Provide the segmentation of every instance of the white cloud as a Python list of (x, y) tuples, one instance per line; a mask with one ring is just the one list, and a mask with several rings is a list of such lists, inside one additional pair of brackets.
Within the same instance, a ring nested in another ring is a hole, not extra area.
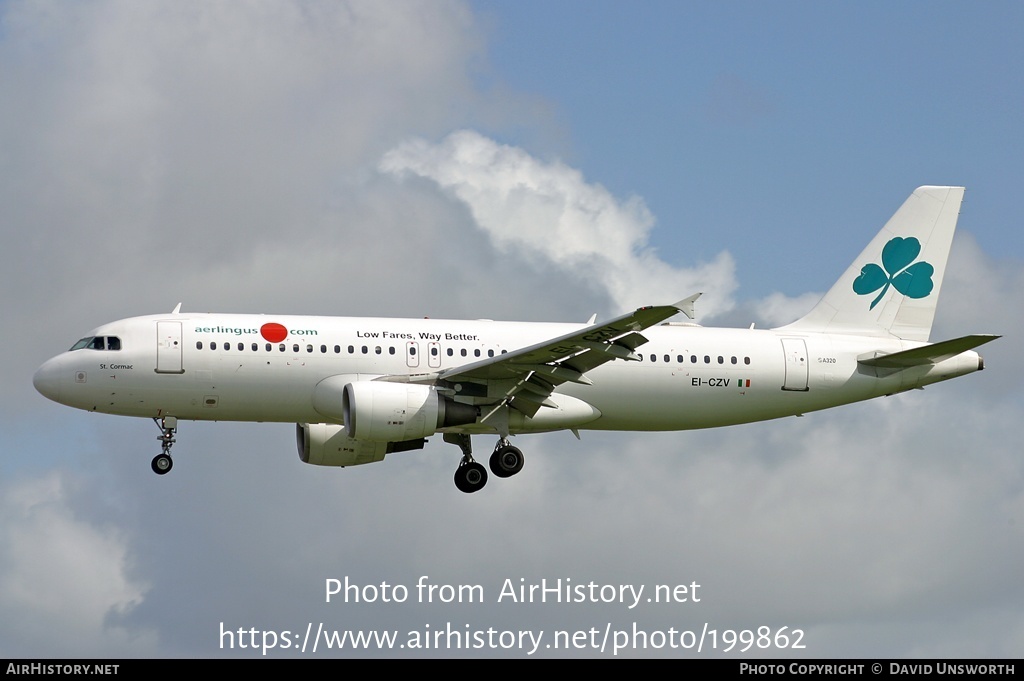
[(553, 266), (563, 269), (606, 291), (616, 312), (651, 304), (667, 304), (700, 290), (705, 293), (698, 306), (702, 317), (730, 309), (735, 285), (733, 260), (725, 251), (712, 261), (689, 269), (677, 269), (662, 260), (646, 243), (655, 220), (641, 198), (634, 196), (620, 202), (600, 185), (587, 183), (580, 172), (558, 161), (542, 162), (521, 149), (500, 144), (471, 130), (455, 132), (436, 145), (420, 139), (408, 141), (385, 154), (379, 168), (399, 176), (413, 175), (431, 179), (467, 205), (477, 226), (489, 234), (499, 249), (536, 261), (538, 269)]
[(68, 656), (157, 654), (156, 638), (151, 630), (130, 630), (117, 623), (143, 600), (149, 586), (129, 575), (129, 538), (116, 526), (100, 525), (77, 516), (67, 476), (52, 471), (39, 478), (7, 483), (0, 496), (0, 608), (5, 614), (0, 629), (4, 656), (29, 657), (57, 653)]
[(793, 296), (788, 296), (779, 292), (775, 292), (761, 298), (741, 301), (734, 308), (716, 316), (707, 325), (734, 327), (745, 327), (754, 322), (758, 328), (771, 328), (781, 326), (797, 320), (810, 311), (823, 295), (817, 292), (811, 292)]
[[(299, 289), (310, 304), (344, 301), (352, 287), (349, 270), (372, 286), (383, 280), (397, 289), (397, 278), (387, 276), (391, 261), (354, 257), (352, 248), (390, 230), (376, 219), (403, 219), (390, 229), (414, 236), (417, 216), (377, 208), (397, 201), (363, 197), (364, 183), (381, 153), (411, 133), (441, 134), (477, 108), (469, 74), (482, 43), (466, 4), (444, 1), (291, 3), (132, 2), (101, 0), (89, 3), (5, 3), (1, 9), (0, 78), (10, 96), (0, 99), (0, 198), (6, 247), (0, 253), (0, 285), (19, 294), (7, 300), (8, 323), (60, 340), (59, 345), (31, 344), (32, 365), (74, 341), (69, 336), (115, 318), (173, 308), (181, 300), (187, 309), (263, 309), (264, 300), (293, 302)], [(31, 371), (9, 365), (0, 369), (4, 382), (28, 385)], [(378, 281), (364, 276), (373, 266)]]

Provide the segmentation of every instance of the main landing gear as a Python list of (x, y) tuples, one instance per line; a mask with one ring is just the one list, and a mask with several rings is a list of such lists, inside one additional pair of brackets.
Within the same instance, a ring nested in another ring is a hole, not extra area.
[[(473, 493), (483, 488), (487, 481), (488, 476), (485, 467), (473, 459), (470, 434), (445, 433), (443, 437), (445, 442), (458, 445), (463, 452), (463, 456), (454, 475), (454, 481), (457, 488), (464, 493)], [(513, 476), (523, 468), (524, 456), (518, 448), (511, 445), (503, 436), (498, 442), (489, 460), (489, 468), (496, 477), (505, 478)]]
[(494, 475), (501, 478), (505, 478), (510, 477), (518, 473), (522, 468), (524, 464), (524, 457), (522, 452), (516, 447), (511, 445), (507, 440), (503, 438), (497, 444), (489, 460), (489, 466)]
[(157, 418), (153, 418), (154, 422), (161, 431), (161, 435), (157, 438), (162, 444), (162, 452), (153, 458), (151, 465), (153, 472), (159, 475), (163, 475), (169, 472), (174, 464), (170, 454), (171, 447), (176, 441), (174, 437), (177, 427), (177, 418), (168, 416), (161, 419)]

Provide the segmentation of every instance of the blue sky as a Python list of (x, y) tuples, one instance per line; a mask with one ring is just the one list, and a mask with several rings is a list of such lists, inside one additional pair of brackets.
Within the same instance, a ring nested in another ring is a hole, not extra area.
[[(555, 140), (545, 139), (546, 153), (558, 153), (617, 195), (640, 194), (659, 220), (650, 240), (667, 260), (685, 262), (727, 249), (737, 258), (742, 287), (753, 294), (775, 286), (788, 294), (831, 284), (831, 275), (913, 188), (921, 184), (963, 184), (969, 191), (964, 221), (970, 229), (998, 240), (1000, 253), (1019, 258), (1024, 251), (1024, 236), (991, 207), (1020, 186), (1021, 118), (1024, 113), (1024, 47), (1019, 40), (1024, 10), (1018, 3), (753, 3), (611, 2), (519, 3), (479, 2), (474, 4), (489, 27), (488, 75), (501, 85), (544, 97), (556, 126)], [(788, 242), (804, 253), (829, 250), (796, 268), (778, 267), (764, 257), (765, 250)], [(852, 187), (864, 199), (860, 221), (845, 217)], [(511, 139), (530, 145), (530, 130)]]
[[(333, 628), (394, 628), (453, 623), (510, 628), (685, 627), (790, 626), (807, 631), (806, 657), (1019, 657), (1024, 648), (1024, 469), (1019, 450), (1024, 365), (1017, 351), (1024, 328), (1024, 240), (1019, 225), (1024, 107), (1024, 10), (1019, 3), (361, 2), (226, 3), (116, 0), (0, 3), (0, 228), (0, 271), (9, 359), (0, 368), (0, 641), (0, 657), (208, 657), (253, 654), (218, 647), (219, 626), (295, 630), (317, 621)], [(34, 369), (103, 322), (173, 310), (370, 316), (580, 321), (706, 291), (696, 306), (699, 323), (762, 327), (792, 321), (817, 300), (917, 186), (958, 183), (968, 187), (932, 339), (988, 332), (1005, 336), (983, 348), (988, 370), (925, 390), (793, 419), (725, 429), (676, 433), (557, 433), (517, 438), (528, 459), (522, 474), (466, 496), (450, 484), (458, 452), (434, 437), (425, 450), (343, 470), (320, 470), (297, 460), (293, 424), (185, 423), (180, 427), (172, 475), (150, 473), (157, 435), (150, 421), (72, 412), (31, 389)], [(425, 573), (440, 583), (481, 584), (496, 594), (504, 579), (559, 579), (615, 584), (702, 583), (708, 590), (700, 608), (441, 606), (340, 608), (321, 599), (325, 577), (414, 584)]]

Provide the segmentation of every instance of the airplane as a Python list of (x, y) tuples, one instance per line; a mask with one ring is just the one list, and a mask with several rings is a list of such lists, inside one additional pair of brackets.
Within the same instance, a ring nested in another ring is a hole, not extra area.
[(160, 430), (161, 451), (152, 459), (151, 469), (162, 476), (172, 469), (171, 450), (180, 420), (295, 422), (299, 458), (307, 464), (342, 467), (379, 462), (392, 453), (422, 449), (428, 437), (438, 434), (462, 450), (454, 485), (464, 493), (477, 492), (488, 482), (487, 468), (473, 458), (472, 435), (498, 436), (487, 467), (496, 478), (514, 477), (524, 466), (524, 455), (508, 438), (520, 434), (569, 430), (579, 439), (581, 430), (671, 431), (726, 426), (791, 416), (907, 391), (984, 369), (984, 360), (974, 349), (1000, 336), (980, 333), (929, 344), (931, 327), (965, 188), (924, 186), (911, 195), (815, 307), (800, 320), (774, 329), (710, 328), (670, 319), (680, 313), (692, 320), (698, 293), (671, 305), (649, 306), (600, 323), (524, 323), (483, 320), (404, 319), (183, 313), (180, 302), (171, 313), (125, 319), (97, 327), (63, 353), (45, 362), (34, 375), (35, 389), (52, 401), (93, 412), (151, 418)]

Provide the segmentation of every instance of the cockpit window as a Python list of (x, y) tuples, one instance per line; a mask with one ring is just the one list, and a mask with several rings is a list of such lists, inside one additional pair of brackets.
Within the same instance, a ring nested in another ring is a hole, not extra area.
[(96, 337), (89, 337), (81, 339), (70, 348), (70, 351), (86, 348), (96, 350), (113, 350), (117, 351), (121, 350), (121, 340), (117, 337), (112, 337), (98, 336)]

